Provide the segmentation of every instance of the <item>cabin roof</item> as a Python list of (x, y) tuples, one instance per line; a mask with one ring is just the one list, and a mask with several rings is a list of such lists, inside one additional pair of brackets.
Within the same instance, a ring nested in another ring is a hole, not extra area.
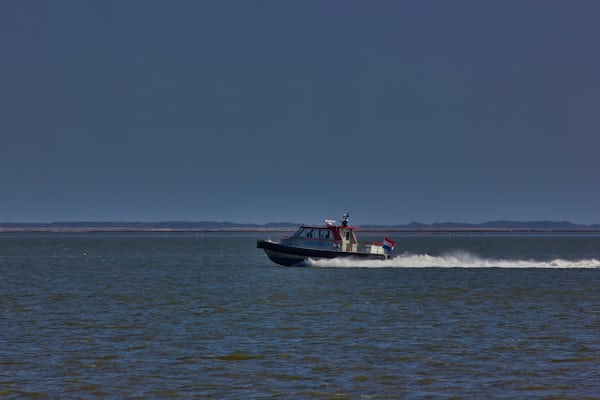
[[(304, 224), (299, 227), (300, 228), (323, 229), (332, 229), (341, 228), (344, 226), (338, 225), (316, 225)], [(352, 230), (358, 230), (359, 228), (360, 227), (356, 226), (347, 225), (345, 228)]]

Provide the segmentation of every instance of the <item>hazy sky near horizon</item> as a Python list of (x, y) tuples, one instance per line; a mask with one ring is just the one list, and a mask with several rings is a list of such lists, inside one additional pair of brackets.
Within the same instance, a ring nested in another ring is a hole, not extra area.
[(314, 223), (349, 210), (354, 224), (507, 220), (567, 220), (580, 223), (600, 223), (600, 2), (591, 0), (425, 1), (62, 1), (0, 1), (0, 222), (208, 220), (261, 223), (283, 221)]

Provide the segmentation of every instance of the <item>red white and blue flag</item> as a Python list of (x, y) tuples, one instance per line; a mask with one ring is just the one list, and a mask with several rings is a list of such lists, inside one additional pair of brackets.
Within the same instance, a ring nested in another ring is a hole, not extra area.
[(382, 246), (387, 252), (391, 252), (394, 248), (395, 246), (395, 242), (390, 239), (386, 237), (385, 236), (382, 245)]

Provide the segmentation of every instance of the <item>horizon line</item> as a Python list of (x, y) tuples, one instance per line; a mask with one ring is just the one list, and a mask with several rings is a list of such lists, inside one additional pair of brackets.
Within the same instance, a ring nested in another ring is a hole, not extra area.
[[(110, 227), (126, 227), (132, 225), (150, 227), (154, 225), (164, 226), (173, 225), (184, 225), (188, 226), (199, 225), (206, 226), (254, 227), (295, 226), (303, 225), (303, 223), (285, 221), (261, 223), (247, 222), (218, 221), (214, 220), (161, 220), (151, 221), (119, 220), (71, 220), (73, 221), (29, 222), (14, 222), (12, 221), (0, 222), (0, 227), (68, 227), (75, 226), (82, 227), (88, 224), (92, 227), (97, 227), (101, 226)], [(366, 223), (356, 226), (373, 227), (404, 227), (408, 228), (423, 227), (490, 227), (497, 225), (504, 227), (515, 225), (519, 227), (524, 227), (528, 225), (534, 225), (538, 227), (542, 225), (548, 226), (595, 227), (600, 227), (600, 223), (576, 223), (566, 220), (515, 220), (499, 219), (480, 222), (462, 222), (452, 221), (425, 223), (414, 221), (407, 223), (392, 223), (388, 224)]]

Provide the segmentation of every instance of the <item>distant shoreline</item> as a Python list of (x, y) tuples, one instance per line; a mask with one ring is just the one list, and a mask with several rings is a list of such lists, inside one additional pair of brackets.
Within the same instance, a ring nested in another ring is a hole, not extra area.
[[(296, 228), (286, 227), (189, 227), (184, 228), (170, 227), (101, 226), (24, 226), (0, 226), (0, 234), (40, 233), (79, 233), (83, 234), (88, 233), (284, 233), (293, 232)], [(478, 233), (482, 234), (489, 233), (554, 233), (589, 234), (600, 233), (600, 229), (595, 227), (559, 228), (519, 227), (494, 227), (427, 227), (419, 228), (405, 227), (380, 227), (358, 227), (358, 232), (371, 233), (379, 233), (383, 232), (396, 233), (437, 233), (442, 234)]]
[(0, 227), (0, 233), (187, 233), (229, 232), (233, 233), (238, 232), (291, 232), (295, 229), (287, 228), (197, 228), (139, 228), (122, 226), (124, 227), (29, 227), (25, 228), (11, 227)]
[[(253, 233), (265, 233), (292, 232), (301, 224), (288, 222), (277, 222), (262, 224), (204, 221), (175, 221), (153, 222), (118, 221), (58, 221), (45, 223), (36, 222), (24, 223), (18, 223), (0, 222), (0, 233), (178, 233), (220, 233)], [(358, 226), (359, 230), (363, 232), (429, 233), (600, 233), (600, 224), (585, 225), (572, 223), (567, 221), (512, 221), (499, 220), (480, 223), (468, 223), (452, 222), (425, 224), (414, 222), (407, 224), (380, 225), (366, 224)]]

